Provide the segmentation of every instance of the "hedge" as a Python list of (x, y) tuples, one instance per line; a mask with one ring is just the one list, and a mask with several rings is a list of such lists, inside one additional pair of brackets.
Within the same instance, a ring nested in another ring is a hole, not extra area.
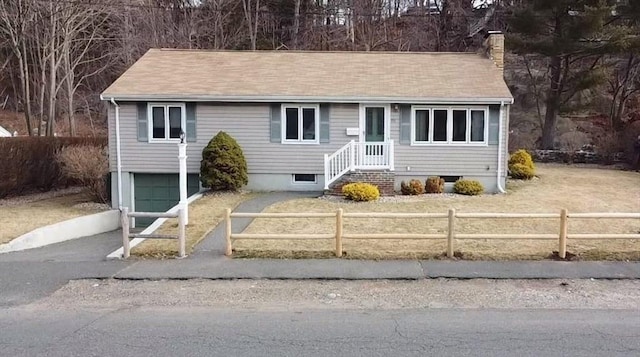
[(6, 197), (36, 190), (45, 191), (60, 187), (64, 187), (75, 183), (63, 177), (55, 157), (56, 153), (63, 147), (87, 145), (92, 146), (107, 146), (107, 138), (67, 137), (11, 137), (9, 138), (0, 138), (0, 187), (0, 198)]

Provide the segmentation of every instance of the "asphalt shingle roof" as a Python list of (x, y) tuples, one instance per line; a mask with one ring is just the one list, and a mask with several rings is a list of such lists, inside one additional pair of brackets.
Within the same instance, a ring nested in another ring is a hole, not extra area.
[(134, 100), (138, 99), (217, 100), (344, 100), (444, 100), (511, 100), (512, 96), (503, 79), (502, 71), (491, 60), (477, 53), (363, 52), (236, 51), (181, 50), (151, 49), (108, 88), (102, 94), (104, 99)]

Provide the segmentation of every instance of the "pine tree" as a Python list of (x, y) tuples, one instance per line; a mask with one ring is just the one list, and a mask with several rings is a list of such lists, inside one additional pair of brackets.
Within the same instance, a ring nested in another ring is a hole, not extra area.
[(541, 149), (553, 149), (557, 118), (559, 113), (577, 93), (597, 85), (606, 79), (602, 59), (603, 55), (618, 53), (628, 47), (630, 36), (630, 28), (615, 21), (615, 8), (602, 0), (529, 0), (516, 10), (510, 22), (510, 32), (507, 36), (507, 48), (518, 54), (535, 54), (547, 59), (549, 79), (549, 85), (545, 99), (546, 109), (542, 131)]

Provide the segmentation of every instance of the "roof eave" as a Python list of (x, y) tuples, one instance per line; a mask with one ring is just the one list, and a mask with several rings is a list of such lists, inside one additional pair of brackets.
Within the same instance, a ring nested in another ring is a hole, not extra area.
[(179, 101), (202, 102), (299, 102), (317, 103), (319, 102), (342, 103), (383, 103), (416, 104), (424, 103), (435, 104), (448, 104), (452, 103), (469, 104), (513, 104), (513, 97), (509, 96), (505, 97), (476, 97), (472, 98), (458, 97), (392, 97), (328, 97), (294, 96), (222, 96), (200, 95), (149, 95), (127, 94), (112, 95), (112, 94), (100, 94), (100, 99), (106, 101), (116, 100), (117, 101)]

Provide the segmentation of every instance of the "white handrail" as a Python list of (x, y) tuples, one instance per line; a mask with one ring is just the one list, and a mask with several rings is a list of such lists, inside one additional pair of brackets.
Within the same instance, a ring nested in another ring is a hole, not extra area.
[(325, 189), (329, 189), (329, 185), (334, 182), (348, 172), (354, 169), (352, 154), (355, 142), (352, 140), (332, 154), (330, 155), (325, 154)]
[(331, 155), (324, 154), (325, 189), (329, 189), (329, 185), (336, 181), (346, 173), (357, 169), (394, 170), (394, 144), (393, 140), (386, 142), (356, 142), (352, 140)]

